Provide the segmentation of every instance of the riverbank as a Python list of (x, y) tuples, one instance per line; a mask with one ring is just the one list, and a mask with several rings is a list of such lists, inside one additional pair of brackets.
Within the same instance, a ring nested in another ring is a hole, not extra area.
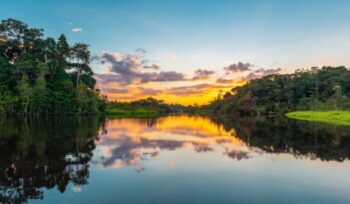
[(321, 122), (335, 125), (350, 126), (350, 111), (297, 111), (295, 112), (291, 112), (286, 114), (287, 117), (294, 119), (306, 121), (317, 122)]
[(160, 113), (154, 110), (147, 109), (143, 108), (127, 109), (113, 108), (107, 108), (105, 112), (108, 116), (127, 117), (147, 117), (156, 116), (160, 115)]

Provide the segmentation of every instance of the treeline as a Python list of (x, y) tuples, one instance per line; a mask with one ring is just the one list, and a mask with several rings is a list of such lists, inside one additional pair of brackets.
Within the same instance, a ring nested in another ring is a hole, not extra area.
[(203, 111), (200, 111), (200, 106), (197, 105), (193, 106), (186, 106), (179, 104), (167, 104), (162, 100), (160, 100), (150, 97), (147, 98), (129, 102), (109, 101), (107, 103), (106, 113), (111, 115), (130, 116), (156, 116), (168, 114), (184, 114), (182, 113), (191, 114), (202, 114)]
[(104, 110), (105, 104), (105, 99), (95, 87), (96, 82), (93, 77), (93, 73), (89, 65), (90, 53), (87, 44), (81, 43), (76, 43), (71, 46), (68, 43), (66, 37), (62, 34), (57, 40), (50, 37), (44, 37), (44, 33), (43, 29), (31, 28), (26, 24), (20, 21), (12, 19), (1, 20), (0, 27), (0, 114), (5, 115), (23, 114), (25, 115), (78, 114), (94, 114)]
[(167, 114), (173, 111), (171, 107), (173, 106), (166, 104), (165, 104), (163, 100), (158, 100), (150, 97), (148, 98), (129, 102), (109, 101), (107, 104), (107, 114), (124, 115), (158, 115)]
[(337, 110), (350, 109), (350, 70), (342, 65), (338, 67), (324, 67), (320, 68), (314, 67), (308, 70), (297, 70), (292, 74), (271, 75), (258, 79), (253, 80), (242, 86), (233, 88), (230, 93), (228, 92), (211, 102), (208, 106), (202, 107), (213, 113), (220, 114), (235, 114), (248, 115), (271, 114), (283, 113), (298, 110)]

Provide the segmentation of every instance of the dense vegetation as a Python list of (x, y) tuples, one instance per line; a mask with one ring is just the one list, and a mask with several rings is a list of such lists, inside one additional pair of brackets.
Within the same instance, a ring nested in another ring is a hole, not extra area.
[(125, 102), (111, 101), (107, 103), (107, 107), (106, 112), (108, 115), (129, 116), (155, 116), (165, 114), (172, 112), (171, 106), (166, 104), (161, 100), (159, 100), (152, 98), (146, 98), (148, 99), (143, 99), (135, 101), (129, 102)]
[(21, 114), (25, 115), (78, 114), (93, 114), (103, 110), (105, 102), (105, 98), (100, 95), (99, 91), (95, 89), (95, 85), (96, 81), (93, 77), (93, 73), (89, 65), (90, 53), (86, 44), (82, 43), (76, 43), (72, 46), (69, 45), (66, 38), (63, 34), (56, 40), (50, 37), (44, 38), (43, 29), (30, 28), (27, 24), (13, 19), (7, 19), (0, 22), (0, 115), (8, 115)]
[(350, 70), (345, 67), (341, 66), (339, 67), (327, 67), (319, 68), (315, 67), (309, 70), (298, 70), (292, 74), (271, 75), (258, 79), (253, 80), (242, 86), (233, 88), (232, 91), (227, 93), (215, 100), (204, 108), (209, 110), (213, 113), (237, 113), (243, 115), (249, 115), (270, 114), (283, 113), (298, 110), (345, 110), (350, 108)]

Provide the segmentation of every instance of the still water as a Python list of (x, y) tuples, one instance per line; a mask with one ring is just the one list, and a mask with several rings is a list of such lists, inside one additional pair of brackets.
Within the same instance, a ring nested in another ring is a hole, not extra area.
[(314, 123), (298, 122), (284, 118), (230, 118), (220, 117), (212, 118), (197, 116), (167, 116), (149, 119), (73, 118), (65, 118), (45, 120), (0, 120), (0, 202), (9, 203), (22, 202), (39, 203), (201, 203), (350, 203), (350, 128)]

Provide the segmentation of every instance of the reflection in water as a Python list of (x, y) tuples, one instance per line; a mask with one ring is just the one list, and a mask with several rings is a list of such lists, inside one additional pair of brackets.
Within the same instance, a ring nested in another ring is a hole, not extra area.
[(157, 157), (161, 151), (168, 150), (170, 151), (182, 148), (192, 147), (195, 152), (199, 153), (215, 151), (222, 151), (223, 154), (231, 158), (240, 160), (249, 158), (252, 154), (261, 152), (256, 148), (252, 148), (248, 146), (243, 142), (237, 138), (234, 130), (224, 130), (223, 126), (213, 122), (208, 118), (197, 116), (170, 116), (157, 119), (121, 119), (108, 121), (106, 124), (108, 134), (101, 138), (98, 144), (100, 157), (95, 158), (94, 163), (100, 163), (105, 168), (109, 167), (120, 168), (126, 166), (131, 166), (142, 169), (141, 161), (151, 157)]
[(217, 151), (221, 151), (223, 155), (233, 159), (241, 160), (250, 158), (254, 155), (265, 153), (288, 153), (293, 155), (298, 158), (307, 158), (314, 159), (342, 161), (350, 157), (350, 127), (338, 127), (330, 125), (295, 121), (284, 118), (242, 118), (238, 119), (223, 117), (210, 118), (198, 116), (170, 116), (156, 119), (121, 119), (108, 121), (106, 125), (108, 134), (100, 139), (98, 147), (100, 148), (99, 153), (100, 157), (96, 158), (95, 163), (100, 163), (104, 168), (111, 167), (119, 168), (127, 166), (131, 166), (142, 169), (141, 161), (151, 157), (159, 157), (160, 151), (191, 147), (198, 153)]
[[(215, 154), (225, 159), (243, 160), (257, 157), (266, 153), (284, 153), (291, 154), (298, 158), (319, 159), (325, 161), (337, 161), (342, 162), (350, 157), (350, 128), (315, 123), (299, 122), (282, 118), (274, 118), (270, 119), (262, 118), (230, 118), (220, 117), (212, 118), (196, 116), (167, 116), (162, 118), (144, 119), (113, 119), (105, 121), (99, 118), (40, 120), (31, 121), (11, 120), (0, 120), (0, 202), (25, 202), (29, 199), (43, 199), (43, 189), (57, 188), (61, 192), (65, 192), (68, 184), (74, 184), (73, 192), (77, 192), (81, 190), (80, 186), (86, 184), (89, 176), (90, 164), (97, 167), (108, 168), (120, 168), (129, 166), (137, 170), (144, 170), (144, 164), (146, 160), (159, 157), (166, 152), (172, 152), (182, 150), (189, 150), (204, 157), (209, 154)], [(176, 166), (174, 162), (168, 166)]]
[(298, 158), (302, 158), (319, 159), (325, 161), (337, 161), (341, 162), (350, 158), (350, 127), (329, 125), (321, 123), (314, 123), (299, 121), (289, 120), (285, 118), (281, 117), (272, 118), (268, 119), (264, 118), (242, 118), (238, 120), (236, 119), (224, 117), (219, 117), (212, 119), (218, 123), (223, 124), (226, 130), (236, 129), (237, 136), (241, 139), (248, 145), (252, 147), (257, 147), (265, 152), (274, 153), (288, 153), (293, 155)]
[(92, 151), (95, 147), (94, 141), (97, 137), (100, 123), (97, 119), (84, 119), (84, 121), (73, 119), (62, 119), (58, 120), (52, 120), (28, 121), (12, 120), (0, 121), (0, 203), (18, 203), (27, 201), (29, 199), (43, 199), (42, 187), (50, 189), (56, 187), (60, 192), (64, 192), (68, 183), (71, 182), (77, 185), (82, 185), (87, 183), (87, 179), (89, 175), (89, 167), (88, 163), (92, 156)]

